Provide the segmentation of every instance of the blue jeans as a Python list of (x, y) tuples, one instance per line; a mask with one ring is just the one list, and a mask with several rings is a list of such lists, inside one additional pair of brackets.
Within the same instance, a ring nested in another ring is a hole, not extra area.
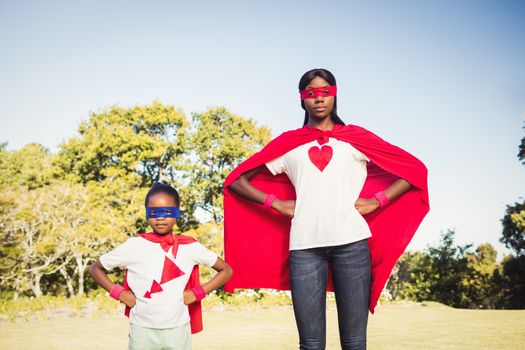
[(290, 251), (290, 280), (294, 312), (300, 339), (300, 349), (309, 350), (325, 349), (326, 343), (326, 292), (329, 262), (332, 266), (332, 274), (337, 307), (339, 329), (341, 348), (346, 349), (358, 350), (366, 349), (366, 340), (371, 274), (370, 258), (367, 238), (359, 241), (338, 246), (323, 247)]

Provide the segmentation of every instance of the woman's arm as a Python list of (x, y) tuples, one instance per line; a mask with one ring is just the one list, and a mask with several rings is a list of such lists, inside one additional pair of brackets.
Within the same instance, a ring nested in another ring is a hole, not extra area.
[[(103, 266), (98, 259), (94, 263), (89, 266), (89, 272), (96, 282), (107, 291), (110, 292), (115, 284), (108, 277)], [(128, 306), (131, 307), (135, 306), (136, 302), (135, 296), (132, 291), (128, 290), (123, 290), (119, 296), (119, 300)]]
[[(222, 259), (218, 256), (216, 263), (211, 267), (217, 271), (217, 274), (206, 283), (202, 285), (203, 288), (206, 293), (207, 294), (221, 286), (231, 278), (233, 274), (232, 268)], [(192, 290), (188, 289), (184, 291), (184, 303), (189, 304), (193, 303), (196, 299), (195, 295)]]
[[(382, 192), (386, 195), (390, 202), (396, 199), (411, 188), (412, 186), (409, 182), (401, 178), (400, 178), (387, 188), (387, 189)], [(375, 197), (370, 198), (358, 198), (355, 203), (355, 206), (361, 215), (367, 214), (379, 208), (379, 203)]]
[(259, 190), (252, 185), (249, 180), (265, 167), (265, 164), (260, 166), (242, 174), (241, 176), (230, 185), (227, 187), (242, 197), (260, 204), (264, 203), (267, 194)]
[[(389, 200), (389, 201), (393, 201), (411, 188), (412, 186), (409, 182), (401, 178), (400, 178), (397, 180), (385, 190), (384, 191), (385, 194)], [(377, 199), (374, 198), (376, 201), (377, 203)]]
[[(227, 187), (240, 196), (249, 200), (262, 204), (265, 202), (267, 194), (253, 186), (249, 180), (265, 167), (265, 165), (260, 166), (242, 174), (239, 178)], [(285, 200), (275, 199), (272, 204), (272, 207), (284, 215), (291, 218), (293, 216), (295, 208), (295, 200)]]

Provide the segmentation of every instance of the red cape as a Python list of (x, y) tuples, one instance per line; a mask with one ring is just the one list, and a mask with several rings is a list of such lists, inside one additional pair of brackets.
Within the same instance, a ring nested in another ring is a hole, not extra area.
[[(404, 150), (389, 143), (364, 128), (353, 125), (344, 126), (336, 125), (330, 132), (306, 126), (296, 130), (286, 132), (273, 140), (260, 151), (242, 163), (227, 176), (224, 187), (225, 253), (225, 259), (235, 272), (233, 277), (225, 284), (225, 291), (231, 292), (238, 288), (269, 288), (283, 290), (290, 290), (288, 261), (289, 251), (289, 234), (291, 221), (274, 210), (268, 210), (260, 204), (242, 198), (227, 188), (241, 175), (282, 155), (299, 146), (317, 139), (324, 143), (329, 136), (347, 142), (367, 156), (372, 161), (367, 164), (367, 178), (359, 197), (370, 198), (378, 191), (385, 189), (400, 177), (411, 183), (412, 188), (387, 206), (364, 216), (372, 233), (372, 237), (368, 239), (372, 268), (372, 276), (369, 308), (372, 314), (382, 290), (388, 279), (395, 264), (408, 245), (416, 230), (429, 210), (429, 204), (427, 184), (427, 169), (421, 161)], [(285, 174), (274, 176), (266, 169), (254, 176), (250, 181), (257, 188), (267, 193), (272, 193), (281, 199), (295, 199), (294, 187)], [(334, 290), (330, 278), (327, 290)]]
[[(139, 236), (150, 241), (161, 244), (164, 250), (169, 250), (165, 248), (173, 246), (172, 252), (174, 257), (176, 256), (178, 249), (178, 244), (188, 244), (198, 242), (195, 238), (188, 236), (178, 234), (178, 235), (161, 236), (151, 232), (143, 234)], [(202, 309), (201, 302), (199, 301), (188, 305), (188, 310), (189, 310), (191, 330), (192, 334), (197, 333), (203, 330), (202, 313)], [(195, 265), (192, 270), (191, 274), (185, 289), (190, 289), (195, 286), (200, 285), (200, 280), (199, 265)], [(130, 290), (127, 280), (127, 270), (126, 270), (124, 282), (124, 287), (126, 290)], [(129, 318), (130, 308), (126, 305), (125, 314)]]

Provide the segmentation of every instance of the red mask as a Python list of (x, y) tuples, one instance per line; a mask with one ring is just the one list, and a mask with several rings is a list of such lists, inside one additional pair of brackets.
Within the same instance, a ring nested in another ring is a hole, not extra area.
[(336, 96), (337, 90), (337, 88), (335, 84), (334, 86), (330, 86), (315, 88), (307, 89), (300, 91), (300, 96), (302, 100), (315, 98), (319, 96)]

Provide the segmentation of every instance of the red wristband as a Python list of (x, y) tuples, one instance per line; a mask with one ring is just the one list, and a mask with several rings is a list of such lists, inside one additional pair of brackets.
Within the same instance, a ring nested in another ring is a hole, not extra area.
[(271, 206), (274, 200), (278, 198), (273, 194), (267, 194), (265, 201), (263, 205), (267, 208), (271, 208)]
[(378, 201), (381, 208), (384, 207), (389, 204), (389, 200), (388, 198), (383, 191), (380, 191), (376, 193), (375, 192), (374, 196), (377, 200)]
[(192, 288), (191, 289), (195, 296), (197, 302), (201, 300), (206, 296), (206, 292), (205, 291), (201, 285), (198, 285)]
[(109, 295), (113, 298), (117, 300), (119, 300), (119, 297), (122, 292), (124, 289), (124, 287), (118, 284), (114, 284), (114, 285), (110, 291)]

